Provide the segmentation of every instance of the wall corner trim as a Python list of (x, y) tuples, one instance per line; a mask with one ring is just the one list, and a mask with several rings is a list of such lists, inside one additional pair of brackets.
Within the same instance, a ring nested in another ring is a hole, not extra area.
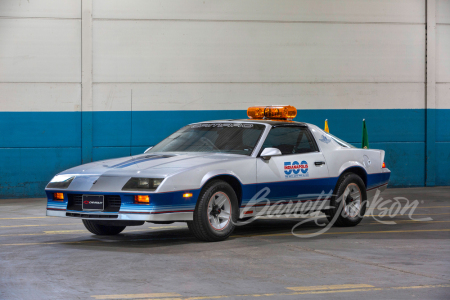
[(92, 88), (93, 76), (93, 49), (92, 16), (92, 10), (93, 4), (92, 0), (82, 0), (81, 3), (82, 14), (81, 25), (81, 85), (82, 92), (81, 105), (81, 149), (81, 162), (84, 164), (92, 161), (93, 155), (93, 122), (92, 118), (93, 102)]
[(434, 186), (436, 181), (436, 102), (436, 0), (427, 0), (426, 3), (426, 78), (426, 106), (426, 127), (426, 149), (425, 154), (426, 176), (425, 186)]

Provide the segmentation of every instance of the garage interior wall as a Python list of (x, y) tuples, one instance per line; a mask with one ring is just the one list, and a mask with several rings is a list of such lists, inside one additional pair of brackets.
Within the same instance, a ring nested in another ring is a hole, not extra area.
[(392, 172), (390, 187), (450, 185), (450, 0), (229, 0), (225, 1), (145, 0), (41, 0), (27, 1), (1, 0), (0, 7), (0, 198), (43, 197), (45, 184), (58, 172), (85, 162), (138, 154), (179, 128), (191, 122), (219, 119), (246, 118), (246, 109), (253, 105), (290, 104), (298, 109), (297, 120), (322, 126), (328, 118), (331, 133), (360, 148), (362, 135), (362, 119), (367, 119), (370, 147), (386, 150), (386, 163)]

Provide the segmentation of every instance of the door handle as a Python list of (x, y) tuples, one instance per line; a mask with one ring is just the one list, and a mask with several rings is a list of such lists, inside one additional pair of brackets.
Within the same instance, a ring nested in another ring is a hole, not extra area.
[(326, 163), (323, 161), (316, 161), (315, 164), (317, 166), (323, 165)]

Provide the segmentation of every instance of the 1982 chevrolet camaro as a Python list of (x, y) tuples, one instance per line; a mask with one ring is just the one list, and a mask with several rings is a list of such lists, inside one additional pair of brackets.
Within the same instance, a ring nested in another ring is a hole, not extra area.
[[(168, 223), (178, 221), (187, 222), (189, 229), (198, 239), (206, 241), (217, 241), (226, 239), (233, 231), (239, 219), (269, 214), (271, 206), (289, 202), (301, 210), (307, 206), (294, 204), (319, 201), (325, 205), (320, 206), (329, 219), (342, 226), (354, 226), (360, 222), (366, 208), (366, 200), (374, 196), (377, 190), (383, 191), (388, 183), (390, 172), (384, 165), (384, 150), (358, 149), (311, 124), (291, 121), (298, 111), (292, 106), (266, 106), (248, 108), (249, 119), (210, 121), (187, 125), (140, 155), (94, 162), (69, 169), (56, 175), (46, 187), (48, 216), (79, 218), (90, 232), (100, 235), (119, 234), (127, 226), (141, 225), (145, 222)], [(258, 201), (262, 190), (264, 190), (264, 202)]]

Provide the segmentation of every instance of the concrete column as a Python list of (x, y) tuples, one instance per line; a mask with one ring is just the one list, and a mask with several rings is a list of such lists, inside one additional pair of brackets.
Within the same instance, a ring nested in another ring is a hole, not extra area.
[(436, 148), (435, 144), (436, 136), (436, 0), (427, 0), (426, 5), (427, 22), (426, 27), (426, 158), (426, 186), (435, 186), (436, 161)]
[(93, 59), (92, 46), (93, 42), (92, 31), (92, 0), (81, 0), (82, 12), (82, 20), (81, 24), (82, 28), (81, 43), (82, 52), (81, 71), (81, 86), (82, 90), (81, 109), (81, 125), (82, 129), (81, 134), (82, 163), (87, 163), (92, 161), (93, 139), (93, 130), (92, 126), (93, 120), (92, 112), (93, 108), (92, 88), (93, 74)]

